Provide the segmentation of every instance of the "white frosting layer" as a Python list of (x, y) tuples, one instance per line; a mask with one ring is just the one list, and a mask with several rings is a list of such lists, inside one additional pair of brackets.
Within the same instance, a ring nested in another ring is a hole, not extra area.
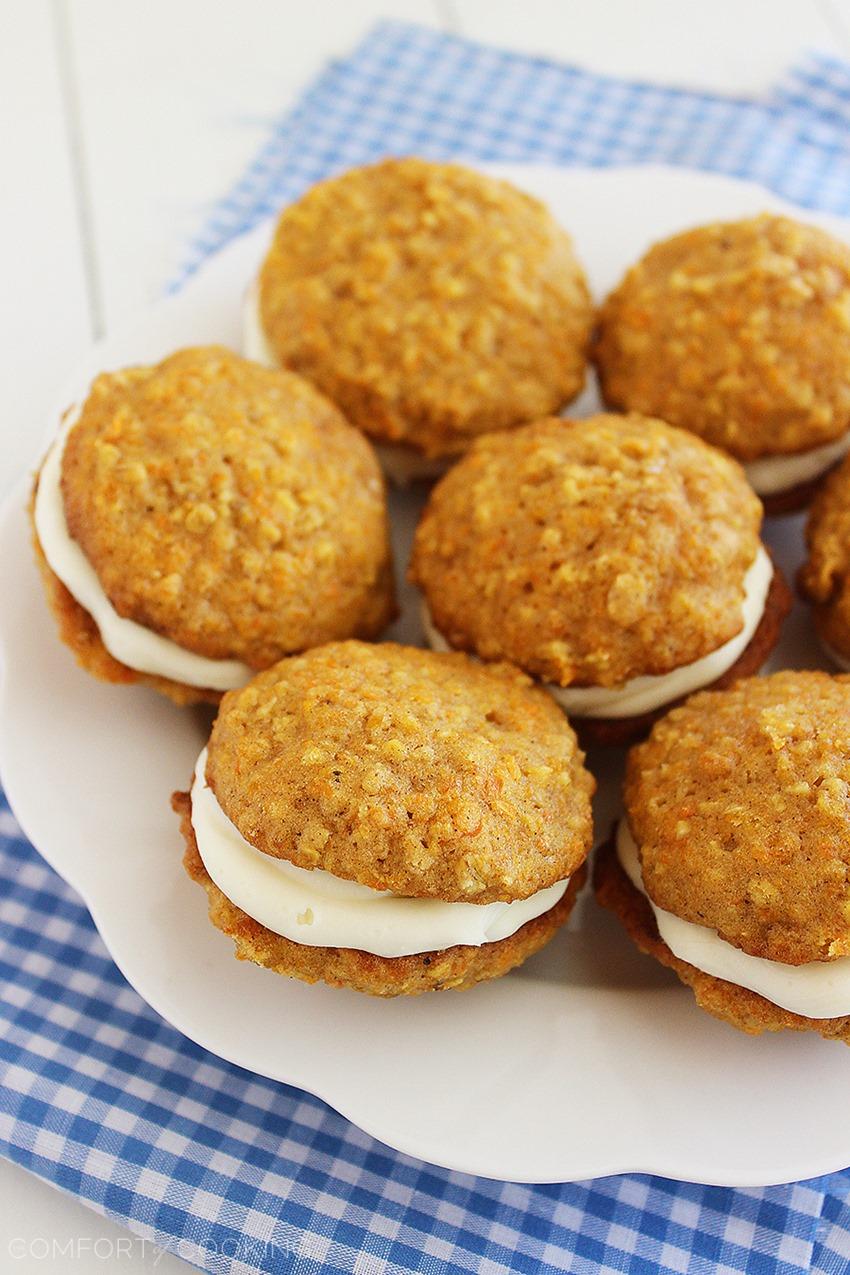
[(264, 853), (248, 843), (225, 813), (205, 780), (206, 748), (198, 758), (192, 790), (192, 822), (200, 856), (209, 875), (222, 892), (245, 913), (275, 933), (306, 946), (351, 948), (390, 958), (435, 951), (456, 945), (477, 946), (507, 938), (528, 922), (553, 908), (563, 896), (569, 881), (561, 881), (522, 900), (481, 905), (420, 898), (407, 898), (373, 889), (317, 869), (307, 870)]
[[(744, 580), (743, 627), (736, 636), (706, 656), (662, 675), (639, 676), (617, 687), (563, 687), (547, 682), (542, 684), (571, 717), (618, 719), (644, 714), (716, 681), (735, 663), (751, 640), (762, 617), (773, 573), (772, 562), (761, 546)], [(451, 649), (433, 623), (427, 604), (423, 603), (422, 622), (427, 641), (433, 649), (445, 651)]]
[(244, 685), (252, 675), (251, 669), (240, 661), (211, 659), (194, 653), (135, 622), (118, 615), (104, 591), (92, 566), (68, 530), (61, 488), (61, 464), (67, 437), (79, 418), (80, 408), (75, 408), (67, 416), (57, 439), (47, 454), (40, 474), (34, 512), (34, 520), (39, 541), (49, 566), (76, 600), (94, 619), (105, 647), (114, 658), (131, 669), (195, 687), (223, 691)]
[(744, 468), (750, 484), (759, 495), (766, 496), (786, 491), (816, 478), (844, 456), (850, 449), (850, 431), (832, 442), (804, 452), (784, 455), (767, 456), (745, 464)]
[(617, 830), (617, 852), (620, 863), (634, 886), (647, 898), (652, 908), (660, 936), (675, 956), (708, 974), (758, 993), (777, 1006), (808, 1018), (833, 1018), (850, 1014), (850, 957), (795, 966), (752, 956), (731, 945), (710, 929), (682, 919), (659, 907), (647, 896), (643, 881), (638, 850), (625, 819), (622, 819)]
[[(399, 444), (372, 442), (384, 472), (397, 487), (405, 488), (415, 482), (436, 479), (444, 473), (452, 462), (450, 458), (425, 456), (414, 448)], [(280, 365), (263, 328), (259, 304), (259, 287), (256, 279), (247, 290), (243, 305), (243, 353), (245, 357), (272, 369), (277, 369)]]

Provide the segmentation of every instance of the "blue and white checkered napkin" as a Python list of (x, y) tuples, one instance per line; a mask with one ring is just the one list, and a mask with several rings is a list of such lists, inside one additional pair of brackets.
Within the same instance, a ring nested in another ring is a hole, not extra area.
[[(747, 1191), (703, 1187), (638, 1176), (543, 1188), (501, 1184), (432, 1168), (382, 1147), (312, 1096), (243, 1072), (194, 1046), (167, 1025), (129, 988), (105, 952), (86, 909), (24, 839), (7, 810), (0, 813), (0, 1148), (5, 1155), (211, 1272), (405, 1272), (470, 1271), (765, 1272), (844, 1271), (850, 1262), (850, 1171), (797, 1185)], [(277, 124), (265, 150), (213, 215), (186, 264), (187, 273), (218, 247), (328, 172), (390, 153), (604, 165), (660, 160), (757, 179), (792, 201), (850, 214), (850, 64), (810, 57), (765, 102), (746, 102), (610, 79), (403, 25), (385, 24), (375, 29), (349, 59), (330, 65), (291, 114)]]

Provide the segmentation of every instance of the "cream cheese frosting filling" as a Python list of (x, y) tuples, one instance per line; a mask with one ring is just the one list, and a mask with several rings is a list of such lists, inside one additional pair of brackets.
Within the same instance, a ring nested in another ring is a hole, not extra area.
[(563, 880), (524, 899), (506, 903), (476, 904), (399, 896), (334, 876), (322, 869), (305, 869), (262, 852), (248, 842), (225, 813), (205, 779), (206, 747), (198, 757), (191, 793), (191, 819), (200, 856), (211, 879), (231, 902), (266, 928), (293, 941), (308, 946), (351, 948), (390, 958), (436, 951), (456, 945), (478, 946), (508, 938), (528, 922), (553, 908), (564, 895), (569, 880)]
[(761, 496), (768, 496), (787, 491), (820, 476), (850, 450), (850, 430), (832, 442), (810, 450), (792, 454), (767, 456), (744, 464), (745, 473), (753, 489)]
[(165, 678), (193, 687), (222, 691), (240, 687), (250, 680), (253, 671), (241, 661), (208, 658), (192, 652), (136, 622), (122, 617), (116, 612), (103, 589), (93, 567), (68, 530), (61, 487), (61, 467), (66, 440), (81, 414), (78, 406), (68, 414), (56, 440), (47, 454), (40, 472), (34, 510), (34, 521), (39, 543), (50, 568), (75, 599), (93, 618), (105, 647), (116, 660), (136, 671)]
[[(415, 482), (436, 479), (448, 469), (454, 458), (425, 456), (414, 448), (403, 444), (383, 443), (370, 439), (384, 471), (396, 486), (403, 488)], [(273, 370), (280, 369), (280, 363), (265, 333), (260, 312), (258, 283), (256, 280), (247, 290), (243, 306), (243, 353), (245, 357)]]
[[(564, 687), (548, 682), (541, 683), (570, 716), (593, 718), (624, 718), (642, 715), (716, 681), (735, 663), (751, 640), (763, 615), (773, 573), (772, 561), (762, 545), (744, 579), (743, 626), (737, 635), (708, 655), (665, 674), (638, 676), (619, 686), (611, 687)], [(426, 603), (423, 603), (422, 624), (428, 643), (434, 650), (447, 651), (451, 649), (435, 626)]]
[(652, 909), (660, 937), (675, 956), (703, 972), (757, 993), (779, 1007), (807, 1018), (822, 1019), (841, 1017), (850, 1013), (850, 957), (795, 966), (756, 957), (742, 951), (724, 940), (711, 929), (682, 919), (656, 905), (647, 894), (643, 881), (638, 849), (626, 820), (622, 819), (617, 829), (616, 848), (619, 861), (633, 885), (646, 897)]

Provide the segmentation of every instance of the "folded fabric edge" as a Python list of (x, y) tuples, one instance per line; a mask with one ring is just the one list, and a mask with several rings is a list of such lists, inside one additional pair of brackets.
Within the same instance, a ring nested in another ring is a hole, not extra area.
[[(850, 158), (850, 134), (841, 107), (850, 115), (850, 99), (839, 81), (844, 76), (850, 95), (850, 63), (810, 50), (791, 66), (764, 99), (744, 98), (605, 75), (537, 55), (518, 53), (446, 32), (396, 20), (375, 23), (347, 57), (335, 60), (322, 70), (295, 105), (279, 119), (270, 121), (268, 138), (231, 190), (214, 205), (197, 237), (191, 243), (166, 292), (176, 292), (207, 257), (272, 213), (285, 201), (296, 197), (316, 178), (295, 161), (302, 146), (325, 176), (345, 166), (329, 156), (326, 168), (309, 146), (309, 134), (320, 125), (337, 93), (345, 93), (350, 75), (364, 64), (392, 72), (395, 68), (393, 60), (406, 57), (425, 70), (430, 59), (454, 55), (476, 60), (481, 71), (538, 70), (545, 76), (566, 77), (575, 87), (577, 96), (587, 99), (589, 85), (597, 99), (605, 94), (644, 94), (661, 99), (674, 111), (677, 100), (693, 111), (718, 109), (765, 112), (812, 150)], [(481, 155), (461, 153), (454, 145), (421, 147), (433, 158), (483, 159)], [(819, 75), (820, 107), (809, 106), (802, 97), (799, 86)], [(672, 156), (667, 162), (709, 170), (729, 171), (728, 166), (689, 164)], [(380, 157), (374, 150), (359, 154), (352, 145), (353, 163)], [(835, 82), (832, 98), (828, 98), (828, 73)]]

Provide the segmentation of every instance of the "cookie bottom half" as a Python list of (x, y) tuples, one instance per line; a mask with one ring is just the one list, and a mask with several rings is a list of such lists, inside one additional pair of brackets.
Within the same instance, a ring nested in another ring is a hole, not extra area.
[(60, 638), (73, 653), (78, 664), (87, 672), (102, 681), (124, 685), (141, 684), (151, 687), (165, 695), (175, 703), (182, 706), (204, 703), (218, 704), (221, 700), (223, 692), (189, 686), (167, 678), (134, 670), (115, 659), (103, 643), (98, 627), (90, 613), (79, 603), (49, 566), (33, 525), (32, 539), (38, 567), (42, 578), (49, 607), (57, 622)]
[[(719, 679), (699, 690), (720, 690), (732, 685), (736, 680), (756, 674), (764, 664), (777, 643), (782, 625), (792, 606), (792, 593), (780, 569), (772, 558), (774, 570), (761, 619), (749, 643), (735, 662)], [(653, 724), (683, 700), (677, 699), (641, 715), (623, 718), (596, 718), (571, 716), (570, 721), (584, 746), (618, 746), (627, 744), (646, 736)]]
[(628, 878), (617, 857), (614, 835), (597, 852), (593, 882), (596, 898), (601, 905), (618, 917), (632, 940), (642, 952), (674, 971), (683, 983), (690, 987), (699, 1006), (713, 1016), (750, 1035), (771, 1031), (789, 1030), (818, 1032), (824, 1037), (850, 1043), (850, 1015), (826, 1019), (811, 1019), (781, 1008), (757, 993), (704, 972), (676, 956), (660, 937), (650, 903)]
[(516, 967), (544, 946), (567, 920), (587, 875), (584, 864), (574, 873), (562, 898), (552, 909), (531, 920), (507, 938), (478, 947), (462, 946), (390, 959), (355, 949), (301, 945), (264, 927), (227, 898), (209, 877), (199, 853), (191, 819), (191, 795), (181, 792), (173, 795), (172, 806), (179, 816), (186, 848), (183, 862), (189, 876), (206, 890), (211, 923), (234, 940), (237, 958), (249, 961), (283, 975), (311, 983), (322, 981), (334, 987), (346, 987), (376, 996), (387, 997), (450, 989), (466, 989), (479, 982), (500, 977)]

